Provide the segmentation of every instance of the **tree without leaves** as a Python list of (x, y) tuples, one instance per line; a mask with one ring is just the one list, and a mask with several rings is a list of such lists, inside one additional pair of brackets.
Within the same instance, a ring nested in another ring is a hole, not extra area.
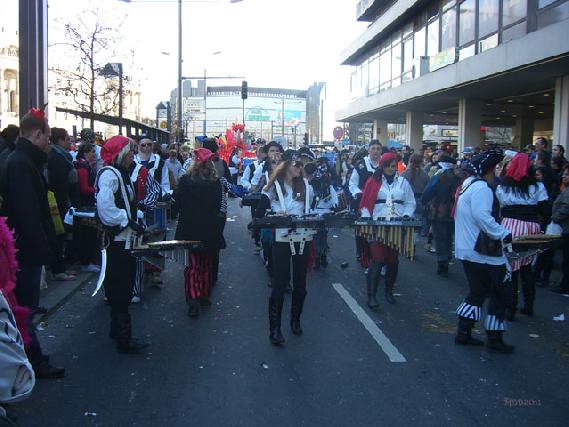
[[(55, 93), (71, 98), (76, 109), (82, 111), (88, 111), (90, 115), (90, 128), (94, 128), (94, 113), (107, 114), (118, 108), (118, 78), (107, 79), (99, 73), (111, 58), (115, 58), (115, 47), (119, 42), (120, 34), (116, 29), (105, 23), (98, 10), (90, 10), (73, 22), (68, 22), (63, 25), (65, 41), (52, 46), (64, 49), (66, 60), (72, 66), (55, 66), (50, 68), (57, 76), (54, 88)], [(124, 78), (125, 83), (129, 79)]]

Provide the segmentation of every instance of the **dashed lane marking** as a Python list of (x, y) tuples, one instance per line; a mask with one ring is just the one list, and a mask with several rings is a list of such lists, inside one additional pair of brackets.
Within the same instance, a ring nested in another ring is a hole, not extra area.
[(332, 286), (352, 311), (365, 328), (387, 356), (391, 362), (398, 363), (407, 362), (406, 358), (402, 355), (389, 339), (369, 316), (343, 286), (339, 283), (333, 283)]

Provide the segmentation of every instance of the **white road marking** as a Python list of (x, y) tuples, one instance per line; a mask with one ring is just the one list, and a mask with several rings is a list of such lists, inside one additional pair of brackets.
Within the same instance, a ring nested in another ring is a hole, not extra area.
[(376, 324), (348, 292), (340, 283), (333, 283), (332, 286), (341, 297), (369, 333), (388, 357), (391, 362), (400, 363), (408, 361), (403, 356)]

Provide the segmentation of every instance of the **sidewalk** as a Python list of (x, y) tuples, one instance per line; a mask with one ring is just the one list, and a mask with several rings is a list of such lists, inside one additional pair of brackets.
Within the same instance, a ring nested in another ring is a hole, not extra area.
[(76, 292), (86, 286), (90, 293), (94, 289), (98, 275), (94, 273), (90, 273), (78, 272), (75, 280), (71, 281), (55, 281), (50, 278), (48, 272), (47, 285), (47, 289), (42, 289), (40, 295), (40, 306), (46, 309), (47, 313), (35, 316), (33, 323), (36, 325), (48, 319), (50, 315), (54, 313), (70, 299)]

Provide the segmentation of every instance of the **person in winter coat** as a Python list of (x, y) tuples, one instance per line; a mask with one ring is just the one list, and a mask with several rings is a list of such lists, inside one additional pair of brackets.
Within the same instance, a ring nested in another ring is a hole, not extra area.
[(222, 194), (223, 190), (221, 181), (217, 174), (212, 160), (215, 156), (210, 150), (203, 148), (195, 149), (194, 160), (189, 169), (179, 182), (174, 198), (179, 214), (179, 219), (175, 235), (175, 240), (201, 241), (204, 249), (200, 252), (192, 253), (190, 265), (186, 266), (184, 275), (186, 299), (188, 306), (188, 315), (193, 318), (199, 317), (200, 305), (205, 306), (210, 305), (210, 293), (215, 281), (215, 264), (217, 252), (225, 246), (222, 223), (219, 219), (222, 214)]
[[(66, 130), (61, 128), (52, 128), (50, 137), (51, 147), (49, 151), (47, 164), (48, 178), (48, 187), (54, 193), (60, 217), (63, 221), (68, 211), (71, 206), (77, 206), (79, 198), (77, 180), (77, 172), (74, 166), (72, 157), (69, 152), (70, 144), (70, 138)], [(57, 236), (55, 259), (51, 267), (54, 280), (66, 281), (75, 280), (75, 275), (66, 272), (65, 253), (66, 237), (66, 233)]]
[(39, 305), (40, 287), (42, 266), (51, 262), (53, 258), (55, 237), (55, 231), (47, 196), (47, 183), (43, 174), (49, 143), (50, 127), (43, 111), (32, 108), (20, 121), (20, 137), (17, 141), (14, 152), (7, 159), (3, 173), (0, 179), (0, 193), (3, 199), (2, 211), (8, 219), (8, 225), (15, 231), (17, 254), (19, 269), (17, 273), (15, 293), (18, 304), (31, 310), (28, 319), (31, 338), (25, 349), (37, 378), (62, 378), (65, 374), (65, 368), (51, 366), (48, 356), (44, 354), (32, 324), (32, 316)]

